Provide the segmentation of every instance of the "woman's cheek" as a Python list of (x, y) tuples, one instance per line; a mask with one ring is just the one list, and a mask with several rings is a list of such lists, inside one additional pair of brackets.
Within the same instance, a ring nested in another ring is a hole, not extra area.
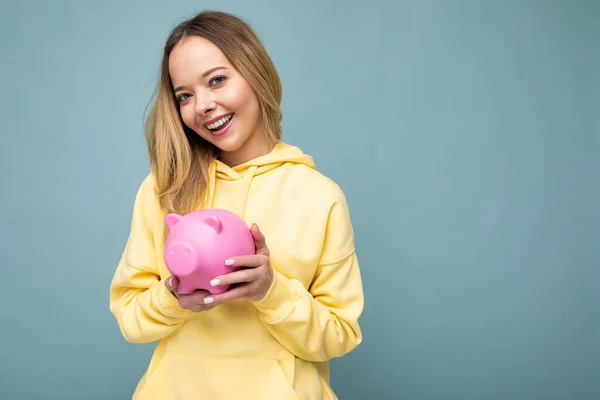
[(195, 124), (195, 119), (192, 112), (190, 112), (190, 108), (188, 107), (184, 107), (181, 111), (182, 119), (186, 125), (186, 126), (195, 131), (197, 130), (197, 128)]
[(244, 102), (244, 94), (240, 92), (239, 88), (230, 87), (222, 93), (222, 100), (221, 104), (223, 104), (228, 111), (235, 111), (235, 109), (239, 108), (240, 104)]

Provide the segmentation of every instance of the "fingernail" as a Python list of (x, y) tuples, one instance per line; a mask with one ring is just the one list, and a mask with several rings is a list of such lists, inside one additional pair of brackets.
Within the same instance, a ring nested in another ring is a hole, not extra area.
[(167, 280), (167, 285), (171, 287), (173, 286), (173, 277), (169, 277)]
[(204, 299), (204, 304), (209, 304), (213, 303), (214, 299), (209, 297), (205, 298)]
[(217, 286), (222, 282), (218, 279), (214, 279), (210, 281), (210, 285), (213, 286)]
[(228, 259), (226, 260), (225, 261), (225, 265), (230, 266), (234, 264), (234, 260), (232, 259)]

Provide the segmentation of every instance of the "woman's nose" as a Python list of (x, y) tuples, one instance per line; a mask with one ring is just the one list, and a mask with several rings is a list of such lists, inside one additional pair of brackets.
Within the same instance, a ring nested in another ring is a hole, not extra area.
[(211, 96), (199, 94), (197, 96), (197, 100), (195, 108), (196, 113), (204, 115), (210, 113), (216, 108), (216, 104), (214, 100)]

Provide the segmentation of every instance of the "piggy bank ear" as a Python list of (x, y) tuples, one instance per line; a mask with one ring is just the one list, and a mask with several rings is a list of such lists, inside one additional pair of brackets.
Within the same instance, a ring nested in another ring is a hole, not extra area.
[(204, 223), (205, 223), (213, 228), (217, 233), (221, 232), (223, 227), (222, 222), (218, 217), (214, 216), (210, 217), (208, 217), (204, 219)]
[(184, 218), (180, 215), (175, 213), (171, 213), (166, 216), (166, 223), (169, 229), (172, 229), (176, 224), (180, 223), (183, 219)]

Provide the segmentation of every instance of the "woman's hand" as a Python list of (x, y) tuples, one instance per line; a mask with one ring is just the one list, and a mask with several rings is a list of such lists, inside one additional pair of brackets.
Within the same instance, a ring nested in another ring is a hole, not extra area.
[(226, 261), (226, 265), (237, 266), (243, 267), (242, 269), (223, 275), (215, 277), (211, 282), (211, 286), (234, 284), (235, 286), (226, 292), (205, 297), (202, 300), (207, 304), (218, 305), (233, 300), (241, 298), (245, 298), (251, 301), (257, 301), (264, 298), (271, 286), (274, 278), (274, 271), (269, 259), (269, 250), (266, 244), (265, 238), (256, 224), (253, 224), (250, 230), (255, 242), (256, 254), (243, 256), (233, 257)]
[(205, 300), (210, 294), (210, 292), (203, 290), (197, 290), (189, 294), (181, 294), (177, 292), (178, 278), (171, 276), (165, 280), (165, 285), (168, 290), (172, 292), (178, 300), (179, 304), (182, 308), (196, 312), (209, 311), (216, 306), (212, 304), (206, 304)]

